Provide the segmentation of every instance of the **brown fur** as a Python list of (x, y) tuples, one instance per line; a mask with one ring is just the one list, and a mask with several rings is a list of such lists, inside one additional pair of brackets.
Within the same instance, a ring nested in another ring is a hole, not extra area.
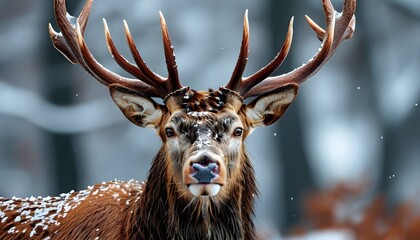
[[(126, 182), (110, 182), (96, 185), (82, 192), (76, 192), (49, 200), (40, 198), (14, 199), (11, 205), (8, 199), (0, 198), (0, 213), (4, 214), (0, 219), (0, 239), (49, 239), (100, 239), (255, 239), (255, 230), (252, 222), (253, 210), (253, 200), (257, 190), (252, 167), (249, 159), (244, 156), (245, 164), (241, 172), (243, 181), (232, 187), (229, 196), (222, 201), (212, 197), (195, 199), (189, 203), (179, 196), (173, 182), (167, 181), (171, 177), (161, 171), (166, 168), (165, 154), (161, 150), (154, 161), (148, 177), (149, 181), (145, 185), (134, 181)], [(34, 219), (35, 211), (47, 211), (51, 218)], [(30, 210), (30, 214), (21, 214), (26, 210)], [(58, 205), (62, 206), (61, 210), (57, 210)], [(18, 215), (21, 220), (16, 222)], [(49, 207), (55, 210), (48, 211)], [(7, 218), (4, 222), (1, 220)]]
[[(235, 167), (229, 167), (228, 173), (230, 179), (224, 191), (213, 197), (193, 197), (181, 184), (176, 170), (172, 166), (171, 161), (164, 144), (154, 160), (148, 176), (147, 184), (141, 184), (135, 181), (125, 182), (111, 182), (96, 185), (80, 192), (75, 192), (55, 198), (51, 198), (4, 199), (0, 199), (0, 239), (67, 239), (233, 239), (255, 239), (256, 235), (252, 220), (254, 198), (257, 193), (253, 167), (245, 152), (243, 145), (237, 151), (229, 154), (229, 158), (236, 159)], [(226, 108), (226, 104), (218, 104), (229, 98), (220, 92), (211, 91), (207, 94), (193, 91), (188, 102), (183, 100), (182, 107), (188, 105), (190, 110), (211, 110), (213, 105), (216, 112)], [(216, 127), (218, 113), (211, 112), (206, 116), (189, 116), (185, 107), (184, 118), (189, 118), (189, 127), (196, 121), (207, 121), (210, 127)], [(241, 109), (238, 114), (244, 117)], [(219, 148), (226, 148), (222, 144)], [(176, 99), (184, 99), (183, 96)]]
[[(165, 99), (165, 105), (157, 105), (149, 98), (137, 95), (123, 88), (118, 87), (111, 89), (111, 94), (126, 116), (142, 116), (131, 121), (154, 119), (155, 128), (164, 143), (154, 160), (145, 184), (134, 181), (124, 182), (111, 182), (99, 184), (79, 192), (73, 192), (52, 198), (0, 199), (0, 239), (178, 239), (215, 239), (250, 240), (257, 239), (252, 219), (254, 199), (257, 194), (254, 170), (245, 150), (243, 141), (250, 133), (254, 123), (247, 116), (257, 103), (243, 104), (242, 98), (230, 90), (222, 88), (218, 91), (199, 92), (183, 88)], [(189, 184), (196, 184), (186, 182), (185, 176), (192, 176), (190, 164), (200, 154), (211, 156), (220, 165), (218, 174), (220, 189), (213, 197), (203, 193), (197, 197), (190, 191)], [(259, 107), (253, 116), (261, 116), (261, 122), (272, 114), (272, 102), (266, 100), (273, 98), (282, 100), (290, 92), (290, 87), (286, 87), (255, 100), (269, 107), (266, 113)], [(150, 118), (141, 111), (153, 113), (153, 108), (161, 109), (162, 116)], [(166, 137), (165, 130), (168, 126), (174, 129), (174, 137)], [(239, 126), (243, 131), (242, 135), (237, 136), (233, 133)], [(144, 104), (144, 106), (133, 105), (129, 100)], [(286, 109), (294, 97), (288, 102), (282, 103)], [(144, 126), (144, 122), (138, 122), (138, 126)]]
[[(244, 161), (246, 164), (240, 173), (243, 175), (248, 175), (247, 179), (232, 187), (228, 197), (222, 200), (216, 196), (212, 197), (198, 198), (188, 201), (180, 196), (175, 183), (171, 180), (171, 176), (166, 172), (162, 174), (161, 168), (167, 169), (164, 152), (161, 149), (160, 153), (154, 161), (149, 174), (149, 179), (144, 193), (146, 197), (142, 198), (141, 206), (133, 219), (137, 219), (137, 224), (133, 225), (136, 239), (255, 239), (255, 230), (252, 222), (253, 210), (253, 200), (256, 193), (256, 186), (252, 167), (249, 159), (245, 157)], [(152, 178), (150, 176), (160, 176)]]
[(15, 199), (9, 200), (4, 198), (0, 199), (0, 239), (4, 240), (9, 239), (87, 239), (127, 239), (133, 239), (125, 229), (130, 223), (127, 221), (134, 210), (139, 207), (143, 185), (135, 181), (125, 182), (114, 182), (98, 184), (83, 191), (63, 194), (59, 197)]

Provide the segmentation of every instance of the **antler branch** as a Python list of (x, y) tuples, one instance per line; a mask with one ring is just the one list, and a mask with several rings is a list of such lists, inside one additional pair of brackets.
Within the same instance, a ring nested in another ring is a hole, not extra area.
[(248, 14), (248, 10), (246, 10), (244, 15), (243, 32), (242, 41), (241, 45), (240, 52), (235, 68), (233, 72), (230, 80), (225, 86), (226, 88), (237, 91), (240, 87), (243, 73), (245, 69), (248, 60), (249, 46), (249, 29)]
[(136, 64), (131, 63), (118, 52), (112, 40), (108, 26), (105, 20), (103, 20), (107, 45), (111, 54), (119, 65), (126, 71), (138, 79), (135, 79), (123, 77), (109, 70), (97, 62), (91, 53), (84, 39), (84, 33), (88, 20), (93, 0), (87, 0), (79, 16), (76, 18), (67, 13), (65, 4), (65, 0), (54, 0), (54, 8), (56, 20), (61, 32), (57, 33), (49, 23), (49, 32), (54, 46), (71, 62), (75, 64), (79, 63), (83, 68), (100, 82), (107, 86), (118, 84), (137, 92), (152, 97), (158, 97), (163, 98), (170, 93), (183, 87), (179, 81), (175, 58), (166, 24), (162, 12), (160, 15), (163, 41), (168, 72), (168, 78), (164, 78), (153, 72), (145, 63), (138, 52), (133, 39), (129, 31), (127, 23), (124, 21), (125, 30), (128, 44)]
[(294, 18), (292, 17), (290, 21), (286, 38), (284, 43), (280, 51), (277, 55), (272, 61), (259, 71), (249, 77), (243, 78), (242, 75), (245, 69), (248, 58), (249, 35), (248, 14), (247, 10), (244, 17), (244, 26), (243, 35), (240, 54), (237, 63), (236, 67), (229, 83), (225, 85), (225, 87), (238, 92), (241, 96), (245, 96), (246, 92), (247, 92), (253, 87), (265, 79), (280, 66), (287, 56), (290, 49), (293, 36), (293, 24)]
[[(355, 18), (354, 14), (356, 6), (356, 0), (344, 0), (342, 13), (335, 12), (330, 0), (323, 0), (323, 5), (326, 17), (327, 26), (325, 30), (320, 27), (312, 20), (307, 15), (306, 18), (310, 26), (315, 32), (318, 38), (323, 41), (320, 50), (307, 63), (296, 69), (288, 73), (279, 76), (269, 77), (281, 64), (288, 54), (292, 40), (293, 30), (293, 18), (291, 19), (286, 39), (281, 50), (272, 62), (253, 75), (246, 78), (242, 78), (243, 69), (238, 70), (238, 64), (244, 68), (248, 56), (242, 52), (248, 49), (248, 26), (244, 27), (244, 37), (246, 41), (242, 41), (241, 53), (240, 53), (237, 66), (231, 79), (225, 87), (238, 92), (245, 98), (261, 95), (288, 83), (293, 83), (300, 84), (313, 75), (330, 59), (341, 42), (352, 37), (355, 27)], [(246, 42), (246, 47), (244, 47), (244, 42)], [(245, 35), (245, 28), (247, 32)]]

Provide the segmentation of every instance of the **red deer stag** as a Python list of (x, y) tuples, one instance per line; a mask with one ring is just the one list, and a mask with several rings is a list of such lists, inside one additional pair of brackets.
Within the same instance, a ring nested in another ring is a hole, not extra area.
[[(128, 27), (124, 21), (126, 37), (135, 63), (131, 63), (119, 53), (114, 44), (105, 20), (104, 21), (106, 40), (111, 55), (123, 69), (133, 75), (135, 79), (127, 78), (110, 71), (98, 63), (89, 50), (84, 38), (84, 34), (93, 0), (88, 0), (78, 18), (74, 18), (67, 13), (65, 0), (53, 0), (56, 20), (61, 32), (57, 34), (50, 25), (49, 30), (53, 44), (70, 62), (79, 64), (98, 81), (109, 87), (112, 98), (127, 118), (137, 126), (154, 128), (164, 143), (153, 161), (146, 183), (117, 181), (99, 184), (82, 191), (63, 194), (58, 197), (0, 199), (0, 239), (241, 239), (256, 239), (255, 229), (252, 221), (254, 198), (257, 192), (254, 170), (245, 150), (244, 140), (254, 128), (270, 125), (280, 118), (295, 98), (299, 85), (319, 70), (332, 55), (343, 40), (351, 38), (355, 25), (354, 15), (356, 0), (344, 0), (342, 13), (335, 12), (330, 0), (322, 0), (326, 18), (326, 30), (320, 27), (307, 17), (309, 24), (322, 42), (320, 50), (304, 65), (284, 75), (269, 77), (285, 59), (291, 46), (293, 17), (290, 22), (285, 42), (276, 57), (258, 72), (248, 77), (242, 77), (248, 58), (249, 32), (247, 13), (244, 18), (242, 42), (238, 61), (229, 82), (217, 90), (196, 91), (180, 84), (173, 49), (163, 15), (160, 14), (164, 50), (169, 77), (163, 78), (149, 69), (138, 52)], [(156, 103), (151, 97), (163, 98), (163, 104)], [(249, 103), (244, 103), (244, 98), (257, 97)]]

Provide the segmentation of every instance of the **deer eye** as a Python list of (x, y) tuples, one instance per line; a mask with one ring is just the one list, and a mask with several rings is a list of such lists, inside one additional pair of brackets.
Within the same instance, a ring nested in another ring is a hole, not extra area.
[(234, 135), (239, 137), (240, 136), (242, 135), (243, 131), (243, 129), (239, 127), (237, 127), (234, 131), (233, 133)]
[(173, 128), (169, 127), (165, 129), (165, 133), (168, 138), (173, 137), (175, 134), (175, 132)]

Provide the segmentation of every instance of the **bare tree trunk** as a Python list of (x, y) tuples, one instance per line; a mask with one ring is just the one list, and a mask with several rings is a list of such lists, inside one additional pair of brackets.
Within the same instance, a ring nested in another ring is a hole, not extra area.
[[(274, 145), (281, 146), (281, 152), (277, 153), (283, 161), (279, 164), (278, 168), (283, 168), (284, 182), (284, 191), (282, 196), (284, 211), (283, 222), (281, 229), (288, 229), (301, 218), (300, 214), (301, 202), (304, 193), (313, 187), (313, 179), (312, 174), (309, 168), (308, 161), (304, 144), (303, 137), (301, 117), (299, 111), (299, 99), (298, 99), (287, 112), (280, 122), (278, 129), (279, 135)], [(270, 33), (272, 33), (272, 49), (279, 49), (281, 45), (287, 30), (287, 24), (290, 19), (296, 2), (288, 1), (280, 1), (272, 0), (270, 8), (272, 10), (271, 15)], [(282, 65), (281, 69), (293, 69), (292, 58), (293, 51), (291, 51), (288, 59)], [(278, 23), (286, 23), (281, 25)]]
[[(77, 165), (76, 150), (74, 146), (74, 136), (70, 134), (47, 133), (49, 137), (49, 143), (51, 147), (51, 163), (56, 184), (53, 193), (67, 192), (78, 188), (79, 176)], [(39, 31), (41, 32), (45, 32), (45, 40), (41, 41), (46, 44), (43, 45), (45, 55), (45, 66), (48, 66), (53, 69), (61, 69), (60, 73), (51, 74), (50, 69), (45, 69), (45, 95), (48, 100), (55, 104), (64, 106), (72, 104), (73, 97), (71, 89), (72, 83), (73, 81), (71, 72), (71, 64), (67, 64), (59, 67), (53, 67), (65, 61), (59, 52), (51, 51), (52, 46), (48, 35), (47, 26)], [(67, 7), (70, 12), (78, 6), (76, 1), (67, 1)], [(50, 22), (54, 22), (52, 0), (49, 8), (48, 21)]]

